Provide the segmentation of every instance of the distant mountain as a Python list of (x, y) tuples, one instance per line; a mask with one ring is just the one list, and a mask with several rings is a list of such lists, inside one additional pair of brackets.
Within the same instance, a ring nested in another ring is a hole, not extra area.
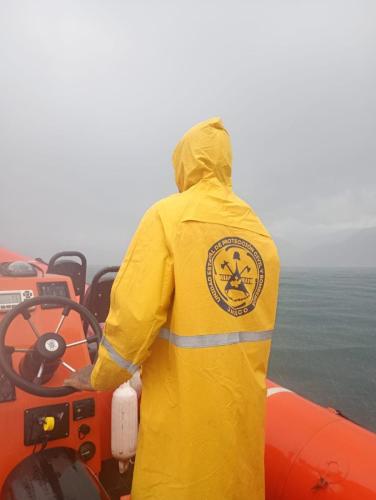
[(313, 263), (310, 265), (323, 266), (376, 266), (376, 227), (357, 231), (347, 238), (340, 242), (336, 242), (326, 245), (321, 245), (317, 248), (305, 254), (305, 260)]
[(282, 265), (289, 266), (319, 266), (342, 267), (359, 267), (363, 266), (376, 267), (376, 227), (351, 232), (347, 234), (343, 232), (334, 233), (327, 238), (327, 242), (314, 247), (310, 249), (298, 249), (285, 240), (277, 240), (277, 244), (279, 249)]

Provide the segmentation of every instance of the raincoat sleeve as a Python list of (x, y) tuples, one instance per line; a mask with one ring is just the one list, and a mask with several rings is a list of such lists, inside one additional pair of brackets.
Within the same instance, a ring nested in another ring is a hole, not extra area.
[(150, 349), (160, 329), (166, 322), (174, 284), (172, 259), (167, 244), (163, 225), (158, 213), (156, 205), (146, 212), (135, 234), (113, 285), (111, 295), (111, 305), (97, 359), (91, 375), (91, 384), (95, 390), (111, 390), (128, 380), (150, 354)]

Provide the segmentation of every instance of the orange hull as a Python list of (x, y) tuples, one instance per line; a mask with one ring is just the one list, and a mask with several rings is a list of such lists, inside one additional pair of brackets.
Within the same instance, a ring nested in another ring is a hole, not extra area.
[(337, 415), (335, 411), (323, 408), (305, 399), (270, 382), (268, 386), (268, 398), (266, 436), (266, 500), (301, 500), (312, 498), (351, 500), (376, 500), (376, 435)]

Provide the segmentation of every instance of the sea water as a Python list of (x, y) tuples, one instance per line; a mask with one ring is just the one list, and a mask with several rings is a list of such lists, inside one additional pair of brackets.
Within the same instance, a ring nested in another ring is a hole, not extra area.
[(268, 376), (273, 380), (322, 405), (338, 409), (349, 418), (376, 432), (376, 268), (286, 268), (281, 271), (279, 302), (276, 330), (274, 335)]

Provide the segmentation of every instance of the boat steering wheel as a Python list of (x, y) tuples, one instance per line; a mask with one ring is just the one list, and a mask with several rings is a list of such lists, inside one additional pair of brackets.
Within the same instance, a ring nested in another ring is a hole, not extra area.
[[(41, 296), (26, 300), (7, 313), (0, 324), (0, 366), (7, 377), (18, 387), (34, 395), (45, 397), (58, 397), (68, 395), (76, 391), (76, 389), (64, 386), (56, 387), (42, 386), (45, 369), (50, 365), (58, 366), (62, 365), (72, 373), (77, 370), (63, 360), (66, 349), (82, 344), (99, 343), (102, 336), (102, 330), (95, 317), (87, 308), (72, 300), (64, 297)], [(54, 331), (41, 334), (32, 321), (29, 308), (42, 305), (52, 305), (63, 309), (60, 319)], [(67, 343), (64, 338), (59, 332), (66, 318), (72, 309), (80, 315), (81, 319), (87, 322), (91, 327), (95, 335), (73, 342)], [(26, 348), (6, 345), (5, 340), (11, 324), (20, 314), (29, 324), (36, 338), (34, 345)], [(14, 369), (11, 360), (12, 353), (24, 353), (38, 363), (39, 368), (32, 382)]]

